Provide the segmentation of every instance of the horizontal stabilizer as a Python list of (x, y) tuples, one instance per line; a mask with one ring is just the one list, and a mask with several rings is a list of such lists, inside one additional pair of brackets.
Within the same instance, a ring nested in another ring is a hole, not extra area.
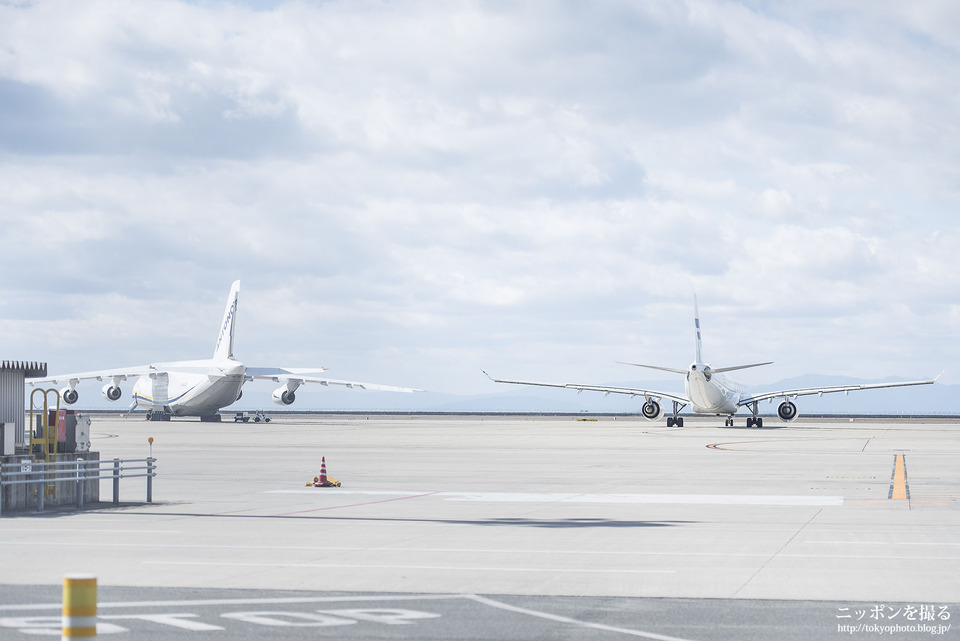
[(717, 373), (721, 373), (739, 370), (772, 364), (772, 362), (762, 362), (764, 363), (759, 363), (736, 366), (721, 368), (712, 368), (711, 371), (716, 374)]
[(618, 363), (628, 365), (663, 371), (674, 373), (683, 374), (687, 374), (688, 370), (686, 369), (680, 369), (663, 367), (650, 365), (618, 361)]

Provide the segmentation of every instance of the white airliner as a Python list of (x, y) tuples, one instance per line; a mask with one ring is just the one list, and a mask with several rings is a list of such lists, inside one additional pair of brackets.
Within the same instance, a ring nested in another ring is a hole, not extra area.
[(147, 410), (149, 420), (169, 420), (171, 416), (199, 416), (202, 421), (220, 421), (219, 411), (240, 399), (244, 383), (254, 380), (268, 380), (283, 384), (272, 393), (274, 402), (285, 407), (295, 401), (295, 393), (301, 384), (338, 385), (356, 389), (401, 392), (414, 392), (422, 390), (367, 383), (337, 380), (314, 376), (326, 368), (276, 368), (248, 367), (234, 358), (233, 348), (240, 284), (239, 280), (232, 283), (212, 359), (161, 363), (117, 369), (61, 375), (29, 380), (31, 385), (66, 384), (60, 391), (61, 399), (67, 404), (75, 404), (80, 396), (75, 387), (82, 380), (109, 381), (102, 387), (101, 396), (110, 401), (118, 401), (122, 395), (120, 383), (130, 378), (139, 377), (132, 390), (134, 406)]
[(930, 380), (783, 390), (749, 395), (741, 385), (725, 379), (721, 374), (728, 372), (771, 364), (771, 362), (716, 368), (704, 363), (702, 356), (700, 320), (696, 300), (694, 296), (694, 316), (696, 335), (696, 360), (686, 369), (662, 367), (632, 363), (620, 363), (685, 375), (685, 396), (673, 393), (634, 388), (568, 383), (550, 383), (497, 379), (487, 376), (497, 383), (531, 385), (603, 392), (607, 395), (613, 393), (646, 398), (640, 412), (646, 419), (655, 420), (662, 416), (661, 399), (672, 400), (672, 415), (665, 420), (668, 427), (683, 427), (683, 419), (678, 413), (689, 404), (695, 414), (726, 416), (726, 427), (732, 427), (734, 422), (733, 416), (744, 406), (753, 414), (745, 420), (747, 427), (763, 428), (763, 419), (759, 415), (759, 402), (782, 399), (777, 409), (777, 415), (782, 421), (791, 422), (799, 416), (796, 404), (790, 400), (801, 396), (872, 389), (932, 384), (936, 379)]

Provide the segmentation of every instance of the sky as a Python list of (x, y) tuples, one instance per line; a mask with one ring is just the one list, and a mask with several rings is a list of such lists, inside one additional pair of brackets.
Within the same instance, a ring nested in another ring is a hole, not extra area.
[(770, 360), (775, 364), (741, 373), (745, 383), (767, 383), (806, 373), (874, 379), (897, 376), (959, 383), (960, 255), (960, 6), (953, 2), (748, 1), (674, 0), (573, 2), (417, 1), (236, 2), (141, 0), (135, 3), (0, 0), (0, 357), (47, 362), (51, 374), (211, 356), (230, 283), (242, 280), (235, 353), (248, 366), (327, 367), (331, 377), (466, 394), (500, 391), (479, 370), (505, 378), (598, 383), (650, 379), (616, 360), (684, 368), (694, 359), (693, 295), (699, 298), (705, 359), (716, 367)]

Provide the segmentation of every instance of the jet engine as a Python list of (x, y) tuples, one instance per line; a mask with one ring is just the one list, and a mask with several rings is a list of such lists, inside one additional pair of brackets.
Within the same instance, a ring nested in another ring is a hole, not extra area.
[(281, 405), (290, 405), (295, 402), (296, 397), (294, 392), (287, 390), (289, 389), (285, 386), (276, 389), (273, 393), (273, 399), (276, 404)]
[(120, 399), (122, 395), (122, 391), (119, 387), (109, 383), (104, 385), (101, 391), (102, 396), (109, 401), (116, 401)]
[(657, 420), (662, 414), (662, 409), (659, 403), (653, 400), (648, 400), (642, 405), (641, 412), (643, 417), (649, 420)]
[(777, 407), (777, 415), (782, 421), (789, 422), (795, 420), (798, 416), (798, 411), (796, 406), (792, 401), (785, 400)]
[(76, 403), (79, 397), (79, 395), (77, 391), (68, 387), (60, 390), (60, 394), (61, 398), (66, 404), (71, 405)]

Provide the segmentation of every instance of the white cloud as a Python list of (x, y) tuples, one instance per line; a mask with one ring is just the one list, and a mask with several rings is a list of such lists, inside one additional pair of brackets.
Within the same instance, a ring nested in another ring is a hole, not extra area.
[[(628, 355), (667, 364), (688, 361), (690, 294), (699, 292), (715, 349), (724, 359), (773, 351), (792, 370), (884, 375), (926, 373), (959, 356), (939, 347), (957, 330), (958, 146), (956, 44), (949, 37), (960, 13), (946, 2), (910, 8), (897, 3), (766, 5), (717, 1), (487, 4), (483, 3), (278, 2), (265, 9), (237, 4), (152, 0), (131, 4), (43, 1), (0, 5), (0, 213), (6, 244), (0, 288), (11, 302), (0, 305), (8, 350), (28, 346), (84, 369), (91, 345), (127, 365), (119, 326), (142, 322), (153, 346), (159, 333), (207, 353), (204, 314), (215, 326), (229, 281), (244, 279), (241, 352), (262, 365), (275, 356), (345, 366), (370, 381), (388, 368), (394, 382), (450, 391), (473, 391), (476, 359), (504, 374), (522, 366), (591, 381), (630, 376), (610, 364)], [(867, 362), (850, 348), (856, 341), (884, 346)], [(42, 303), (57, 295), (70, 302), (52, 311)]]

